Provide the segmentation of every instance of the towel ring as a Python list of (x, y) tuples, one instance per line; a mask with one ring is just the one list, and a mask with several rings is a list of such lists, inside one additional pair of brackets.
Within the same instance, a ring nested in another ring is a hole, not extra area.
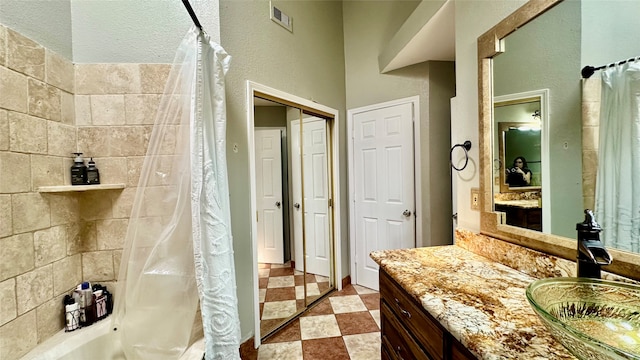
[[(457, 171), (461, 171), (465, 169), (468, 163), (469, 157), (468, 152), (470, 149), (472, 145), (471, 141), (467, 140), (462, 144), (457, 144), (452, 147), (450, 151), (450, 163), (451, 167)], [(465, 153), (465, 161), (464, 165), (460, 168), (458, 168), (453, 164), (452, 160), (452, 156), (453, 150), (457, 147), (462, 147)]]

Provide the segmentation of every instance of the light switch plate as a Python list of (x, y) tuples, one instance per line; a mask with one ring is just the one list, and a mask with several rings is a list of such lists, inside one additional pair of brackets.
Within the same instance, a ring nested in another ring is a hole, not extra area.
[(480, 209), (480, 192), (479, 188), (471, 188), (471, 209), (474, 210), (479, 211)]

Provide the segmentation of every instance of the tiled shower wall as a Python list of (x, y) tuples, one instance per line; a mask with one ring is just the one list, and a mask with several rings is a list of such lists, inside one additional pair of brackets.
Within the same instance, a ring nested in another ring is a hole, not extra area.
[(77, 217), (77, 198), (70, 196), (48, 196), (34, 190), (41, 185), (62, 185), (66, 179), (64, 169), (69, 163), (69, 154), (76, 149), (76, 134), (73, 103), (74, 81), (73, 63), (11, 30), (0, 25), (0, 359), (14, 359), (63, 327), (61, 312), (63, 294), (81, 280), (82, 261), (79, 247), (81, 227)]
[(582, 80), (582, 153), (583, 205), (585, 209), (594, 209), (595, 197), (595, 187), (598, 163), (599, 120), (600, 116), (601, 92), (601, 79), (598, 77), (591, 78)]
[[(62, 299), (75, 285), (84, 280), (105, 284), (114, 290), (130, 211), (156, 110), (171, 65), (163, 64), (74, 64), (25, 37), (0, 24), (0, 360), (16, 359), (63, 328)], [(93, 157), (100, 171), (101, 183), (125, 183), (125, 189), (59, 193), (39, 193), (38, 186), (70, 185), (69, 168), (75, 151), (83, 152), (86, 159)]]

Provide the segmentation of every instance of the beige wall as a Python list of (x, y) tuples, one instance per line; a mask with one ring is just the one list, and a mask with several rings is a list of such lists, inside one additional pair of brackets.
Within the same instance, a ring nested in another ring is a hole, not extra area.
[[(138, 1), (124, 0), (93, 1), (49, 0), (0, 0), (0, 22), (76, 63), (170, 63), (175, 55), (175, 51), (187, 31), (194, 24), (181, 1), (169, 0)], [(214, 41), (219, 42), (219, 7), (218, 0), (189, 0), (191, 5), (205, 31)]]
[(254, 127), (281, 127), (286, 128), (287, 124), (286, 117), (286, 107), (282, 106), (259, 106), (255, 108), (254, 119)]
[[(455, 0), (456, 74), (456, 98), (454, 102), (455, 114), (452, 118), (451, 129), (453, 142), (461, 143), (469, 139), (474, 145), (479, 143), (478, 88), (477, 38), (527, 1), (521, 0), (497, 0), (487, 1), (465, 0)], [(456, 199), (458, 218), (457, 227), (475, 232), (480, 232), (480, 211), (471, 210), (471, 189), (479, 186), (479, 153), (477, 147), (473, 147), (469, 153), (469, 165), (464, 171), (454, 173), (454, 179), (456, 186)]]
[(423, 236), (418, 241), (418, 246), (425, 246), (452, 243), (451, 209), (451, 185), (449, 172), (450, 98), (455, 96), (455, 78), (453, 62), (430, 62), (418, 64), (381, 74), (378, 65), (378, 56), (384, 49), (397, 30), (418, 5), (418, 1), (343, 1), (344, 21), (346, 80), (346, 95), (348, 109), (419, 95), (420, 116), (420, 149), (421, 165), (419, 169), (421, 177), (422, 211), (417, 218), (422, 222)]
[[(343, 8), (345, 68), (346, 76), (345, 84), (347, 97), (346, 102), (348, 109), (355, 108), (391, 100), (417, 95), (427, 88), (427, 70), (425, 64), (420, 64), (401, 69), (385, 74), (380, 74), (378, 62), (378, 56), (385, 48), (396, 32), (421, 1), (343, 1)], [(421, 105), (426, 103), (421, 98)]]
[(72, 41), (71, 0), (58, 0), (54, 1), (46, 0), (31, 0), (27, 1), (5, 0), (0, 0), (0, 23), (26, 36), (67, 59), (72, 59)]
[[(74, 63), (172, 63), (177, 48), (193, 23), (181, 1), (171, 0), (123, 0), (79, 1), (73, 0), (71, 4), (72, 18), (72, 31), (73, 59)], [(219, 8), (218, 0), (191, 0), (189, 1), (203, 28), (212, 40), (219, 43)]]
[(428, 90), (427, 119), (422, 119), (421, 128), (421, 157), (424, 163), (421, 167), (423, 192), (422, 196), (423, 216), (423, 246), (430, 246), (450, 244), (453, 242), (452, 209), (451, 169), (449, 159), (449, 153), (451, 145), (451, 98), (455, 96), (455, 62), (432, 61), (427, 63), (429, 70)]
[[(0, 26), (0, 44), (6, 44), (6, 57), (0, 59), (0, 167), (0, 359), (14, 360), (64, 327), (62, 297), (82, 281), (100, 282), (114, 292), (133, 197), (159, 97), (162, 92), (169, 66), (149, 64), (110, 64), (76, 65), (10, 29)], [(93, 156), (101, 175), (101, 183), (125, 183), (127, 188), (121, 190), (57, 193), (38, 193), (37, 187), (70, 184), (69, 168), (75, 151), (84, 152), (87, 157)]]
[[(273, 1), (281, 10), (293, 18), (293, 34), (269, 19), (269, 1), (246, 1), (224, 0), (220, 3), (220, 26), (221, 44), (232, 57), (231, 67), (226, 77), (228, 122), (227, 129), (227, 155), (231, 196), (231, 213), (236, 267), (237, 289), (241, 327), (241, 336), (243, 340), (253, 336), (254, 317), (253, 308), (253, 291), (252, 246), (250, 234), (249, 197), (249, 177), (247, 133), (246, 81), (250, 80), (339, 110), (340, 149), (345, 152), (345, 99), (342, 18), (342, 3), (337, 1)], [(345, 277), (349, 272), (348, 257), (348, 237), (346, 200), (340, 203), (342, 219), (343, 258), (338, 263)], [(338, 165), (341, 173), (341, 196), (346, 199), (346, 160), (342, 160)], [(235, 143), (239, 146), (237, 152), (231, 151)]]

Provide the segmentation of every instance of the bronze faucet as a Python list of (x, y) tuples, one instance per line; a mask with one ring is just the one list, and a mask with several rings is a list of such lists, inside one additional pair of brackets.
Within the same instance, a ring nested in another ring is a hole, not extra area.
[(601, 278), (601, 266), (611, 264), (612, 258), (605, 248), (603, 243), (600, 241), (599, 234), (602, 230), (600, 226), (596, 221), (593, 212), (586, 208), (584, 222), (576, 224), (576, 229), (578, 234), (577, 277)]

